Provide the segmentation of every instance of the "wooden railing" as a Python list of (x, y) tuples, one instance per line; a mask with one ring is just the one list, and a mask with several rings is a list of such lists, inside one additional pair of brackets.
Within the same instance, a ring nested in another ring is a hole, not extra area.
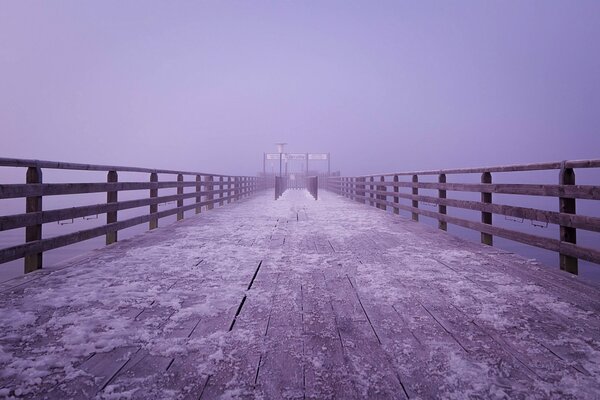
[[(481, 243), (492, 245), (494, 235), (559, 253), (560, 268), (574, 274), (578, 274), (578, 258), (600, 265), (600, 251), (595, 248), (587, 248), (577, 244), (577, 229), (600, 233), (600, 217), (576, 214), (576, 200), (600, 200), (600, 185), (575, 185), (575, 169), (594, 169), (596, 179), (600, 166), (600, 160), (580, 160), (534, 164), (473, 168), (404, 172), (350, 177), (330, 177), (326, 188), (351, 199), (385, 210), (390, 207), (396, 215), (401, 210), (410, 212), (413, 220), (418, 221), (420, 215), (437, 219), (439, 229), (447, 230), (448, 223), (481, 232)], [(526, 219), (559, 226), (559, 238), (550, 238), (492, 225), (492, 214), (515, 218)], [(558, 184), (492, 183), (492, 174), (545, 170), (558, 170)], [(550, 211), (541, 209), (492, 203), (493, 194), (528, 196), (541, 196), (557, 198), (558, 211)], [(447, 215), (447, 207), (481, 212), (480, 222)], [(480, 174), (480, 183), (451, 183), (447, 181), (449, 175), (466, 175)], [(480, 201), (447, 198), (447, 192), (476, 192), (481, 194)], [(437, 175), (437, 182), (421, 182), (420, 177)], [(419, 194), (419, 189), (436, 190), (437, 196)], [(419, 203), (437, 206), (437, 211), (423, 209)], [(402, 204), (400, 199), (409, 200), (410, 204)], [(402, 187), (408, 189), (408, 193), (399, 191)]]
[[(264, 179), (250, 176), (232, 176), (195, 172), (115, 166), (80, 164), (46, 161), (0, 158), (0, 167), (19, 167), (26, 168), (24, 184), (6, 184), (0, 181), (0, 200), (6, 199), (25, 198), (26, 213), (0, 216), (0, 232), (25, 227), (25, 243), (15, 246), (0, 249), (0, 264), (19, 259), (24, 257), (25, 273), (41, 268), (43, 252), (100, 236), (106, 235), (106, 245), (117, 242), (117, 231), (140, 224), (149, 223), (149, 229), (156, 229), (160, 218), (177, 214), (177, 220), (183, 219), (185, 211), (193, 210), (199, 214), (204, 206), (208, 209), (238, 200), (264, 188)], [(94, 216), (106, 213), (106, 224), (92, 228), (45, 239), (41, 238), (43, 224), (90, 216)], [(42, 177), (43, 169), (52, 169), (78, 171), (107, 171), (107, 182), (73, 183), (44, 183)], [(42, 206), (44, 197), (50, 196), (106, 192), (106, 203), (70, 207), (44, 211)], [(119, 182), (118, 176), (119, 172), (148, 174), (148, 182)], [(120, 191), (148, 190), (149, 197), (134, 200), (118, 201)], [(148, 206), (148, 213), (128, 219), (118, 220), (117, 211), (139, 208)], [(176, 201), (176, 207), (158, 212), (158, 204)], [(159, 196), (159, 189), (176, 188), (177, 194)], [(158, 174), (165, 174), (176, 178), (165, 181), (158, 181)], [(184, 193), (185, 187), (192, 187), (194, 192)], [(184, 199), (192, 199), (193, 203), (184, 205)], [(185, 181), (184, 177), (192, 176), (194, 181)]]

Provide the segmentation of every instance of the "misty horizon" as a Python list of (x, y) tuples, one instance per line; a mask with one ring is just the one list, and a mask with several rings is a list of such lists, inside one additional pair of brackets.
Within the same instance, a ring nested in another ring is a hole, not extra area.
[(466, 2), (446, 3), (424, 2), (236, 3), (184, 3), (175, 7), (161, 3), (83, 3), (3, 2), (0, 6), (0, 117), (3, 134), (2, 156), (8, 157), (202, 171), (231, 174), (254, 174), (262, 170), (262, 153), (275, 151), (274, 142), (288, 142), (289, 152), (332, 152), (332, 169), (350, 175), (398, 171), (526, 163), (598, 157), (600, 117), (600, 58), (594, 39), (600, 36), (600, 3), (592, 1), (527, 3), (523, 2)]

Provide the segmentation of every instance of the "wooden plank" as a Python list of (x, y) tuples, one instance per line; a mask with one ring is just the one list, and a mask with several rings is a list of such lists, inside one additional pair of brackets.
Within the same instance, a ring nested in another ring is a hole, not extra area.
[[(278, 202), (268, 201), (268, 194), (164, 228), (103, 249), (73, 264), (76, 268), (25, 281), (0, 300), (0, 310), (9, 321), (12, 310), (34, 313), (36, 322), (19, 328), (16, 340), (4, 340), (2, 350), (26, 366), (33, 362), (32, 355), (51, 358), (61, 354), (65, 323), (60, 317), (76, 316), (82, 306), (72, 292), (70, 304), (57, 309), (41, 304), (40, 288), (61, 297), (61, 290), (120, 294), (120, 300), (105, 299), (108, 310), (124, 331), (115, 337), (119, 351), (130, 346), (137, 352), (101, 356), (86, 367), (93, 375), (80, 381), (67, 380), (63, 364), (42, 377), (43, 382), (60, 381), (56, 388), (31, 384), (29, 397), (54, 397), (215, 398), (444, 398), (522, 398), (529, 397), (592, 398), (599, 392), (598, 373), (600, 318), (596, 314), (600, 300), (597, 286), (586, 285), (560, 271), (545, 271), (514, 255), (460, 240), (435, 229), (382, 213), (325, 191), (319, 203), (292, 189)], [(14, 390), (21, 377), (0, 377), (0, 387)], [(33, 338), (39, 330), (45, 332), (44, 340), (28, 341), (26, 348), (19, 344), (22, 338)], [(271, 235), (285, 235), (287, 244), (272, 248)], [(6, 325), (0, 330), (4, 337), (17, 331)], [(72, 365), (75, 372), (85, 363), (81, 356)], [(90, 314), (85, 322), (105, 326)], [(89, 330), (90, 340), (97, 339), (96, 330)], [(144, 304), (134, 301), (139, 295), (144, 297)], [(320, 252), (315, 240), (325, 248)]]
[(398, 375), (391, 365), (383, 350), (379, 339), (371, 324), (368, 316), (364, 310), (348, 276), (337, 275), (337, 276), (330, 275), (326, 280), (327, 288), (330, 294), (333, 309), (336, 315), (336, 323), (348, 367), (352, 372), (352, 379), (358, 393), (363, 398), (408, 398)]

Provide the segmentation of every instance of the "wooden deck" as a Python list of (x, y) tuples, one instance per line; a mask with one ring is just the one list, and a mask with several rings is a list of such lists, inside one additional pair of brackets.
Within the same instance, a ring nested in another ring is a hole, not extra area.
[(560, 271), (554, 271), (498, 249), (461, 240), (443, 232), (322, 191), (317, 202), (304, 191), (288, 191), (276, 202), (270, 192), (220, 208), (96, 251), (57, 268), (43, 270), (0, 286), (0, 398), (12, 396), (30, 398), (184, 398), (194, 399), (235, 398), (353, 399), (358, 398), (578, 398), (600, 399), (600, 290)]

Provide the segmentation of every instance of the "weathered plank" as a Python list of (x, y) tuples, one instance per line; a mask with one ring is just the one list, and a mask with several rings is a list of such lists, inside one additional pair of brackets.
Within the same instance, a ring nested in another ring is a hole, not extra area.
[(0, 302), (2, 348), (0, 394), (7, 397), (19, 393), (32, 397), (194, 398), (308, 398), (312, 399), (355, 398), (597, 398), (600, 393), (600, 327), (598, 286), (585, 284), (561, 271), (548, 271), (515, 255), (475, 243), (466, 242), (429, 227), (324, 192), (317, 203), (301, 191), (289, 191), (276, 203), (267, 194), (202, 214), (100, 250), (68, 267), (8, 286)]

